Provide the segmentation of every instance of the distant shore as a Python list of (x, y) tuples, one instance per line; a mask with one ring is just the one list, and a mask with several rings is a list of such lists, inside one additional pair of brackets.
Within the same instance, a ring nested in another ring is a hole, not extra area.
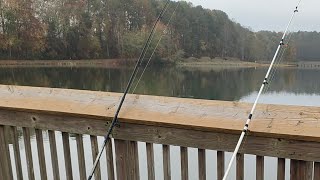
[[(0, 60), (0, 68), (11, 67), (89, 67), (112, 68), (129, 67), (133, 66), (137, 59), (105, 59), (91, 60), (86, 60)], [(227, 67), (231, 68), (262, 67), (266, 67), (270, 65), (268, 62), (256, 62), (242, 61), (238, 59), (230, 58), (226, 59), (218, 58), (212, 58), (214, 59), (203, 57), (205, 58), (189, 58), (181, 60), (175, 63), (175, 67), (190, 68), (216, 68), (214, 67), (220, 68)], [(320, 62), (296, 62), (298, 63), (286, 64), (278, 64), (278, 66), (283, 67), (302, 67), (309, 68), (307, 67), (316, 68), (320, 68)]]
[[(242, 61), (238, 59), (232, 58), (225, 59), (219, 58), (212, 58), (214, 59), (204, 57), (204, 58), (197, 59), (195, 58), (189, 58), (183, 61), (177, 63), (175, 64), (179, 67), (194, 67), (192, 68), (200, 67), (198, 68), (206, 67), (204, 68), (211, 67), (237, 67), (241, 68), (250, 67), (265, 67), (270, 65), (270, 63), (264, 62), (256, 62)], [(296, 64), (277, 64), (277, 66), (286, 67), (294, 67), (298, 65)]]

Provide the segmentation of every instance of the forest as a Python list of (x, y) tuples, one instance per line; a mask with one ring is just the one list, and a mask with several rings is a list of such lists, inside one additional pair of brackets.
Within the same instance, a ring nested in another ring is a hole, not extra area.
[[(75, 59), (128, 59), (137, 58), (146, 39), (157, 17), (165, 3), (165, 0), (43, 0), (0, 0), (0, 59), (16, 60), (21, 59), (42, 59), (46, 60)], [(248, 61), (263, 61), (270, 60), (280, 40), (282, 33), (278, 32), (263, 31), (255, 32), (230, 19), (227, 14), (219, 10), (211, 10), (185, 2), (171, 2), (158, 28), (150, 49), (154, 48), (158, 39), (163, 39), (156, 50), (155, 57), (160, 60), (164, 59), (175, 61), (181, 58), (196, 57), (226, 58), (230, 57)], [(286, 61), (307, 60), (320, 60), (320, 32), (294, 32), (290, 36), (285, 57)], [(166, 25), (171, 22), (166, 30)]]

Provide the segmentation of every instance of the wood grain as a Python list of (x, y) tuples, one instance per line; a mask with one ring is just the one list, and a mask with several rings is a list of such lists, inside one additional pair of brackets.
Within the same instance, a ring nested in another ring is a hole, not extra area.
[(17, 180), (23, 180), (22, 168), (21, 161), (20, 149), (19, 140), (18, 134), (17, 127), (11, 126), (11, 130), (13, 142), (13, 148), (15, 160)]
[(313, 180), (312, 173), (313, 175), (313, 164), (312, 162), (308, 162), (299, 160), (290, 160), (290, 180)]
[(286, 162), (284, 158), (278, 158), (277, 169), (277, 180), (285, 180), (285, 166)]
[(154, 148), (152, 143), (146, 143), (147, 160), (148, 177), (148, 180), (155, 180), (155, 176), (154, 163)]
[(22, 128), (23, 132), (23, 136), (24, 140), (25, 151), (27, 166), (28, 176), (29, 180), (33, 180), (35, 179), (34, 174), (33, 162), (32, 153), (30, 138), (30, 129), (25, 127)]
[(128, 162), (129, 166), (128, 169), (129, 177), (130, 177), (134, 180), (140, 180), (139, 167), (138, 149), (138, 146), (136, 141), (129, 141), (128, 144)]
[[(98, 155), (99, 151), (98, 147), (97, 136), (90, 136), (91, 145), (92, 155), (92, 156), (93, 161), (94, 163)], [(95, 172), (94, 174), (95, 180), (101, 180), (101, 174), (100, 161), (97, 165), (96, 170), (95, 168)]]
[(35, 129), (36, 138), (37, 146), (38, 156), (40, 171), (40, 176), (42, 180), (46, 180), (47, 178), (47, 172), (45, 156), (44, 151), (43, 137), (42, 130), (38, 129)]
[(76, 134), (77, 149), (78, 159), (79, 172), (80, 176), (80, 180), (85, 180), (87, 179), (86, 170), (85, 162), (84, 151), (83, 140), (83, 136), (79, 134)]
[(256, 180), (264, 180), (264, 157), (262, 156), (256, 156)]
[(0, 153), (1, 161), (0, 159), (1, 166), (0, 164), (1, 169), (0, 169), (2, 176), (3, 174), (4, 179), (13, 179), (12, 169), (11, 164), (9, 150), (8, 144), (6, 138), (5, 131), (5, 127), (0, 125)]
[(51, 158), (53, 173), (54, 180), (60, 180), (60, 176), (58, 160), (57, 154), (56, 139), (55, 132), (51, 130), (48, 130), (49, 142), (50, 146)]
[[(133, 141), (139, 141), (152, 143), (176, 145), (177, 146), (190, 147), (232, 152), (238, 139), (238, 135), (223, 133), (212, 131), (206, 131), (182, 129), (164, 127), (160, 125), (144, 125), (121, 122), (121, 128), (114, 129), (112, 136), (114, 138)], [(93, 118), (76, 117), (69, 114), (69, 115), (64, 114), (63, 116), (50, 114), (35, 113), (18, 111), (2, 110), (0, 113), (0, 124), (3, 124), (11, 126), (30, 127), (46, 130), (47, 129), (79, 134), (87, 134), (99, 136), (105, 136), (106, 127), (106, 121)], [(246, 139), (246, 146), (242, 147), (240, 152), (242, 153), (291, 159), (297, 159), (307, 161), (316, 161), (320, 162), (320, 154), (318, 153), (320, 148), (320, 143), (311, 141), (292, 140), (290, 139), (265, 137), (255, 136), (251, 133)], [(37, 117), (37, 121), (28, 121), (33, 117)], [(10, 120), (15, 118), (15, 121)]]
[(107, 167), (108, 179), (109, 180), (113, 180), (115, 179), (114, 170), (113, 149), (113, 144), (111, 139), (109, 139), (108, 143), (107, 141), (106, 152)]
[[(178, 128), (181, 129), (190, 129), (204, 131), (211, 131), (238, 134), (241, 130), (252, 105), (246, 103), (204, 100), (188, 99), (139, 95), (128, 95), (126, 102), (120, 114), (119, 119), (122, 122)], [(12, 109), (10, 110), (29, 112), (43, 112), (58, 115), (63, 115), (67, 114), (78, 117), (93, 118), (102, 120), (112, 118), (118, 101), (122, 95), (118, 93), (100, 92), (47, 88), (41, 88), (14, 86), (12, 92), (8, 91), (7, 86), (0, 86), (0, 109), (5, 110)], [(265, 105), (259, 104), (250, 129), (251, 135), (276, 138), (283, 138), (295, 140), (314, 141), (320, 142), (320, 135), (317, 130), (320, 125), (320, 108), (316, 107), (287, 106), (281, 105)], [(32, 125), (40, 120), (34, 122), (30, 119)], [(106, 111), (105, 106), (108, 107)]]
[(164, 176), (164, 180), (171, 180), (171, 170), (170, 155), (170, 146), (168, 145), (164, 145), (162, 146), (163, 148), (163, 164)]
[(183, 180), (187, 180), (189, 179), (188, 170), (188, 148), (186, 147), (180, 147), (181, 163), (181, 179)]
[(224, 175), (225, 169), (225, 152), (221, 151), (217, 151), (217, 180), (222, 180)]
[(62, 132), (63, 149), (64, 153), (65, 168), (66, 174), (66, 179), (69, 180), (73, 180), (72, 165), (71, 161), (70, 146), (69, 137), (69, 133), (65, 132)]
[(206, 180), (206, 153), (204, 149), (198, 149), (198, 159), (199, 175), (199, 180)]
[(314, 180), (320, 180), (320, 163), (319, 162), (315, 162), (314, 165)]
[(236, 157), (236, 180), (244, 180), (244, 156), (245, 155), (241, 154), (238, 153)]
[(128, 166), (127, 162), (128, 158), (128, 142), (123, 140), (119, 140), (115, 139), (114, 141), (115, 143), (116, 161), (116, 165), (117, 179), (125, 180), (129, 180), (131, 178), (129, 177), (128, 176)]

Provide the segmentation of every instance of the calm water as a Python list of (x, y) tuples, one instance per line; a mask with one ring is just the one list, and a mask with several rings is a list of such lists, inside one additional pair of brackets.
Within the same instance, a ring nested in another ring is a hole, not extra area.
[[(253, 102), (267, 69), (263, 68), (237, 68), (191, 69), (171, 68), (163, 67), (161, 68), (149, 68), (141, 80), (135, 93), (142, 94), (205, 99), (234, 101)], [(116, 69), (98, 68), (20, 68), (4, 69), (0, 69), (0, 83), (5, 84), (61, 88), (80, 89), (99, 91), (103, 91), (122, 92), (125, 87), (132, 70), (129, 68)], [(261, 98), (262, 103), (313, 106), (320, 106), (320, 70), (314, 69), (284, 68), (280, 68), (276, 73), (267, 91)], [(171, 152), (172, 158), (172, 179), (180, 179), (179, 172), (180, 174), (179, 148), (173, 147)], [(207, 174), (209, 179), (215, 179), (216, 175), (215, 168), (215, 153), (212, 151), (208, 151), (207, 158)], [(254, 156), (246, 156), (245, 161), (245, 179), (255, 179), (255, 175)], [(265, 167), (266, 169), (266, 175), (265, 179), (275, 179), (276, 166), (276, 162), (274, 158), (267, 158)], [(162, 179), (162, 163), (161, 146), (156, 146), (155, 150), (156, 158), (156, 171), (157, 179)], [(141, 142), (139, 145), (141, 168), (141, 179), (147, 179), (145, 169), (146, 169), (145, 158), (145, 145)], [(88, 171), (92, 164), (89, 137), (85, 137), (85, 151), (88, 169)], [(193, 149), (189, 149), (189, 161), (193, 162), (197, 162), (197, 150)], [(35, 169), (38, 169), (37, 160), (36, 144), (33, 136), (32, 143), (33, 143), (34, 163)], [(197, 179), (197, 171), (196, 167), (190, 166), (190, 179)], [(62, 148), (57, 150), (59, 151), (59, 163), (63, 165)], [(78, 177), (77, 166), (75, 162), (73, 166), (75, 180)], [(49, 151), (46, 151), (47, 166), (51, 167), (49, 155)], [(71, 136), (71, 147), (76, 147), (75, 141)], [(57, 140), (61, 145), (61, 134), (57, 133)], [(71, 158), (77, 163), (76, 151)], [(64, 177), (64, 166), (61, 167), (61, 176)], [(49, 144), (45, 142), (46, 149), (49, 149)], [(22, 139), (20, 145), (22, 149), (24, 148)], [(35, 171), (39, 179), (39, 172)], [(45, 140), (47, 141), (47, 137), (44, 132)], [(21, 157), (25, 159), (23, 152)], [(52, 173), (49, 168), (48, 174)]]

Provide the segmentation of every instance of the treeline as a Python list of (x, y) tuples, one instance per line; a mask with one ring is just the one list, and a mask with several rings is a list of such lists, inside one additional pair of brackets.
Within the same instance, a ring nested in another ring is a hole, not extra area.
[[(0, 59), (96, 59), (119, 58), (137, 58), (156, 18), (164, 5), (165, 0), (52, 0), (48, 1), (38, 0), (0, 0)], [(260, 32), (254, 32), (229, 19), (226, 13), (218, 10), (210, 10), (184, 2), (171, 2), (169, 7), (159, 26), (151, 48), (155, 47), (157, 40), (164, 34), (155, 54), (155, 57), (175, 60), (179, 58), (208, 56), (212, 58), (217, 57), (227, 58), (232, 57), (250, 61), (267, 60), (271, 59), (282, 33), (264, 31)], [(293, 35), (294, 43), (288, 47), (285, 56), (287, 60), (304, 59), (311, 59), (315, 60), (320, 57), (320, 53), (317, 49), (320, 43), (320, 34), (315, 32), (298, 32)], [(165, 32), (165, 28), (176, 7), (177, 7), (169, 27)]]

